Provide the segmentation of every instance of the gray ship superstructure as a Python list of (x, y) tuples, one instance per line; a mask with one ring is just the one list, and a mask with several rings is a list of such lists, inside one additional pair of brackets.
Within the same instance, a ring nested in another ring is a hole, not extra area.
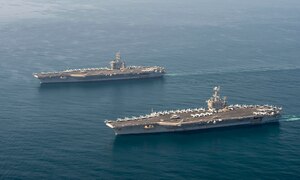
[(110, 68), (96, 68), (74, 69), (57, 72), (48, 72), (34, 73), (33, 76), (39, 79), (41, 83), (52, 83), (75, 82), (98, 81), (118, 80), (131, 79), (151, 78), (161, 77), (165, 74), (165, 70), (163, 67), (155, 66), (146, 67), (144, 66), (132, 66), (126, 67), (125, 61), (121, 60), (120, 52), (117, 52), (115, 58), (115, 59), (110, 62)]
[(156, 133), (167, 132), (185, 131), (223, 127), (242, 125), (253, 125), (278, 122), (283, 108), (269, 105), (228, 105), (226, 99), (220, 97), (220, 87), (215, 87), (213, 90), (213, 96), (207, 101), (208, 109), (201, 108), (165, 111), (157, 112), (153, 112), (147, 115), (136, 117), (105, 121), (106, 125), (114, 130), (116, 135), (129, 134)]

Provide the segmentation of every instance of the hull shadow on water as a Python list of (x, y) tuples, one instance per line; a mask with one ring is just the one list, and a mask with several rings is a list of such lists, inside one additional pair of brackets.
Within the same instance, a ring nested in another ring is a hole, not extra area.
[(270, 137), (268, 136), (278, 137), (280, 133), (280, 122), (267, 124), (257, 125), (245, 125), (239, 126), (208, 129), (190, 131), (180, 132), (161, 133), (149, 134), (127, 135), (116, 136), (114, 142), (113, 147), (114, 151), (123, 150), (127, 148), (129, 149), (133, 147), (139, 147), (143, 148), (145, 145), (150, 146), (180, 146), (184, 144), (184, 146), (188, 145), (205, 144), (209, 144), (215, 142), (221, 141), (224, 143), (227, 141), (231, 141), (235, 139), (243, 138), (248, 139), (262, 139)]
[(93, 89), (110, 88), (112, 87), (117, 88), (121, 88), (135, 86), (139, 86), (142, 88), (149, 87), (147, 86), (162, 85), (166, 79), (163, 77), (160, 78), (155, 78), (135, 79), (122, 80), (102, 81), (82, 82), (77, 82), (57, 83), (44, 83), (40, 84), (39, 91), (48, 91), (60, 89), (60, 90), (65, 89)]

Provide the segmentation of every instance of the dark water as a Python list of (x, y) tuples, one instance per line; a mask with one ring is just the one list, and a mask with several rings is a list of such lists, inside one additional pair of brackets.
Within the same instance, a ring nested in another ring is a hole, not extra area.
[[(299, 108), (300, 96), (300, 2), (296, 0), (282, 1), (278, 0), (250, 1), (233, 0), (219, 1), (213, 0), (187, 1), (137, 1), (129, 0), (108, 2), (90, 1), (86, 2), (69, 0), (53, 2), (34, 0), (0, 1), (0, 178), (35, 179), (172, 179), (300, 179), (300, 112)], [(183, 133), (115, 137), (113, 131), (104, 125), (103, 120), (149, 113), (151, 109), (158, 110), (205, 106), (205, 100), (211, 95), (211, 88), (216, 85), (222, 86), (222, 94), (228, 96), (229, 103), (262, 104), (272, 104), (284, 107), (284, 115), (279, 124), (252, 127), (232, 128)], [(68, 68), (97, 67), (106, 66), (109, 60), (119, 49), (128, 65), (158, 65), (166, 67), (169, 74), (163, 79), (77, 84), (63, 84), (40, 86), (37, 80), (32, 77), (32, 72), (59, 70)]]

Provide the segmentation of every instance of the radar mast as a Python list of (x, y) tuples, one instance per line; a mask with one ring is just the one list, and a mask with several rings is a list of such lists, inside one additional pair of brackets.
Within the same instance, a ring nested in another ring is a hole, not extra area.
[(116, 61), (120, 61), (121, 59), (121, 55), (119, 50), (115, 55), (115, 59)]
[(220, 86), (217, 86), (213, 88), (213, 95), (210, 99), (206, 101), (208, 106), (208, 109), (211, 110), (217, 110), (225, 108), (227, 106), (227, 102), (226, 101), (227, 97), (224, 97), (223, 100), (220, 96)]
[(115, 55), (115, 59), (110, 62), (111, 70), (117, 70), (121, 69), (121, 70), (126, 68), (125, 62), (121, 60), (121, 55), (119, 50)]

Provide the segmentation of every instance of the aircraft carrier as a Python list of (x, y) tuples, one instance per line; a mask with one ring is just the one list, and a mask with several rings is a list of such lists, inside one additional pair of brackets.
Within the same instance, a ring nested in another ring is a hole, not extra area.
[(34, 73), (33, 76), (40, 80), (41, 83), (55, 83), (76, 82), (99, 81), (117, 80), (132, 79), (150, 78), (161, 77), (165, 74), (165, 70), (163, 67), (155, 66), (146, 67), (144, 66), (132, 66), (126, 67), (125, 62), (121, 59), (120, 52), (117, 52), (115, 58), (115, 59), (110, 62), (110, 68), (94, 68), (76, 69), (72, 69), (63, 71), (55, 72), (48, 72)]
[(227, 104), (226, 97), (222, 98), (220, 96), (220, 87), (215, 87), (213, 90), (213, 96), (207, 101), (208, 109), (201, 108), (177, 110), (173, 110), (157, 112), (153, 112), (147, 115), (136, 117), (126, 118), (114, 120), (106, 120), (104, 124), (113, 129), (116, 135), (131, 134), (154, 133), (185, 131), (231, 126), (244, 125), (253, 125), (277, 122), (281, 116), (282, 108), (270, 105), (238, 105), (240, 104), (230, 105)]

